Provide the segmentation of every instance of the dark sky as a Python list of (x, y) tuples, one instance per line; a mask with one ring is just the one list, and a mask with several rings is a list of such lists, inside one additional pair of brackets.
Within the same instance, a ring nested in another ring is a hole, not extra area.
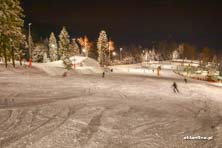
[(62, 26), (65, 25), (72, 37), (76, 37), (84, 35), (88, 35), (91, 40), (96, 40), (101, 29), (105, 29), (109, 37), (110, 37), (118, 44), (127, 44), (134, 43), (149, 47), (151, 46), (152, 41), (169, 40), (174, 40), (178, 42), (188, 42), (196, 45), (200, 47), (207, 46), (217, 49), (217, 50), (222, 49), (222, 4), (217, 1), (211, 0), (207, 1), (203, 0), (192, 0), (196, 2), (193, 2), (189, 0), (184, 1), (180, 0), (175, 1), (169, 0), (119, 0), (38, 0), (22, 0), (22, 5), (24, 9), (26, 25), (26, 28), (28, 22), (33, 22), (32, 29), (40, 36), (47, 37), (52, 30), (57, 36), (60, 31)]

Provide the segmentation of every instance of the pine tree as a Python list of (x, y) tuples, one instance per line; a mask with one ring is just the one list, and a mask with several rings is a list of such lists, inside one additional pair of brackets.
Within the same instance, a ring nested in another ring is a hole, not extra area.
[(20, 1), (18, 0), (0, 0), (0, 48), (2, 49), (1, 51), (4, 57), (5, 62), (5, 66), (7, 67), (7, 63), (10, 58), (11, 58), (13, 62), (13, 66), (15, 67), (15, 61), (14, 63), (15, 57), (15, 49), (18, 49), (20, 46), (22, 42), (23, 44), (25, 40), (25, 36), (22, 33), (22, 29), (24, 22), (22, 18), (24, 17), (23, 13), (23, 10), (20, 5)]
[(97, 43), (98, 55), (98, 60), (101, 65), (104, 65), (105, 56), (105, 52), (108, 48), (108, 39), (105, 31), (103, 29), (100, 33)]
[(65, 27), (63, 27), (61, 32), (59, 36), (59, 59), (62, 59), (66, 57), (66, 56), (70, 56), (68, 54), (70, 41), (69, 39), (69, 35)]
[(15, 49), (15, 59), (18, 60), (19, 60), (20, 64), (21, 65), (22, 65), (22, 61), (24, 57), (25, 53), (24, 55), (23, 50), (19, 49)]
[(44, 57), (46, 53), (47, 56), (47, 49), (45, 45), (41, 43), (37, 43), (39, 44), (36, 44), (33, 50), (32, 54), (32, 58), (33, 62), (44, 62), (47, 60), (45, 58), (48, 56)]
[(44, 52), (43, 57), (43, 63), (47, 63), (49, 61), (48, 57), (47, 52)]
[(75, 38), (73, 39), (72, 40), (69, 46), (69, 53), (70, 51), (69, 55), (72, 56), (79, 55), (80, 54), (79, 50), (80, 51), (78, 44), (76, 43), (76, 39)]
[(68, 58), (67, 56), (63, 58), (63, 64), (65, 69), (70, 70), (72, 67), (72, 62), (69, 58), (69, 56)]
[(56, 38), (53, 32), (50, 34), (49, 43), (49, 51), (50, 61), (56, 61), (58, 58), (57, 49), (58, 51), (57, 47), (57, 43)]
[(212, 63), (212, 68), (213, 68), (215, 72), (220, 69), (219, 68), (217, 57), (218, 56), (214, 55), (212, 61), (211, 65)]
[(218, 62), (217, 57), (218, 56), (214, 55), (212, 61), (213, 64), (217, 64)]

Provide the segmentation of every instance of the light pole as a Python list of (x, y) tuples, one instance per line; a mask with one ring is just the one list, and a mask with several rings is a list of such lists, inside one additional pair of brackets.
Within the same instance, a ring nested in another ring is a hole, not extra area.
[(123, 48), (120, 48), (120, 54), (119, 58), (120, 56), (120, 62), (122, 59), (122, 52)]
[(29, 67), (33, 66), (32, 65), (32, 61), (31, 50), (31, 27), (32, 23), (27, 24), (29, 25), (29, 38), (28, 36), (29, 40), (28, 39), (29, 42)]

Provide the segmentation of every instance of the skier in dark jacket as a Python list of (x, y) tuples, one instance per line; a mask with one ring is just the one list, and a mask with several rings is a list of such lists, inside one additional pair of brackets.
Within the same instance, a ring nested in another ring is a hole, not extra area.
[(186, 78), (184, 78), (184, 82), (187, 83), (188, 82)]
[(172, 86), (173, 88), (174, 93), (179, 93), (179, 92), (176, 82), (174, 82)]

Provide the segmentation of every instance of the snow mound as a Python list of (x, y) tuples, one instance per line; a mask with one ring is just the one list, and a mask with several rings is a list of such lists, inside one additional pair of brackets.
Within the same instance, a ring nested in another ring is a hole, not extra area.
[[(72, 74), (75, 73), (86, 74), (97, 73), (101, 73), (102, 71), (102, 70), (98, 62), (95, 60), (91, 58), (87, 57), (77, 56), (72, 56), (74, 57), (70, 57), (71, 62), (72, 60), (73, 67), (72, 65), (72, 70), (70, 70)], [(61, 60), (52, 62), (44, 63), (33, 63), (33, 66), (37, 67), (41, 69), (50, 75), (54, 75), (52, 76), (58, 75), (62, 75), (66, 70), (64, 68), (63, 61)]]

